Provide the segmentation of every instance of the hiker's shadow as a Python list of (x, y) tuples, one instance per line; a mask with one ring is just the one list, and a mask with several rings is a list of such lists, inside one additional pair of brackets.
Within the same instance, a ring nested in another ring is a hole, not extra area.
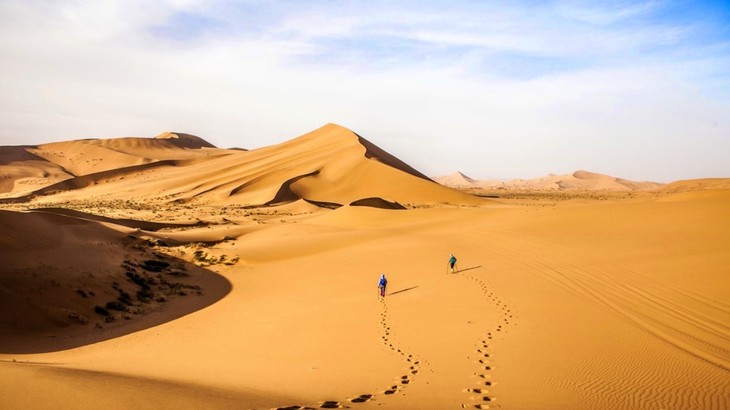
[(460, 269), (455, 273), (459, 273), (467, 271), (472, 270), (478, 269), (482, 267), (482, 265), (480, 265), (478, 266), (470, 267), (462, 269)]
[(400, 293), (408, 291), (419, 287), (419, 285), (418, 285), (408, 288), (396, 291), (388, 294), (390, 296)]

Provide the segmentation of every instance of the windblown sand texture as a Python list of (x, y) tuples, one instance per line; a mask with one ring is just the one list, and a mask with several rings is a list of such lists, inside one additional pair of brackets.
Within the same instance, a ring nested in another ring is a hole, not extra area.
[[(479, 198), (438, 184), (350, 130), (331, 124), (279, 145), (251, 150), (219, 149), (194, 136), (169, 132), (156, 137), (69, 141), (30, 147), (0, 147), (0, 395), (4, 409), (244, 408), (420, 408), (611, 408), (616, 409), (729, 408), (730, 400), (730, 180), (684, 180), (638, 195), (591, 196), (583, 191), (572, 199), (545, 191), (528, 197)], [(376, 283), (383, 272), (389, 279), (388, 296), (379, 298)], [(458, 257), (458, 272), (450, 274), (446, 265), (451, 252)], [(600, 178), (580, 173), (578, 179)]]

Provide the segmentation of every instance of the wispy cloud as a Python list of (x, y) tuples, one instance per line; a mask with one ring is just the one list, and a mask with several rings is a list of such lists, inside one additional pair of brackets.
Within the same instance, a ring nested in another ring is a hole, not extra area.
[(638, 2), (632, 1), (601, 2), (589, 1), (566, 1), (557, 3), (557, 9), (560, 14), (572, 19), (594, 25), (608, 26), (634, 19), (640, 19), (648, 17), (663, 6), (661, 1), (642, 1)]
[(428, 173), (444, 173), (459, 169), (478, 176), (528, 176), (586, 168), (629, 177), (666, 180), (680, 177), (730, 175), (726, 160), (710, 160), (730, 151), (730, 52), (729, 11), (720, 4), (619, 1), (598, 5), (594, 2), (305, 2), (219, 1), (130, 1), (66, 2), (3, 1), (0, 5), (0, 144), (32, 143), (61, 137), (74, 138), (127, 134), (150, 135), (169, 128), (196, 133), (219, 145), (254, 147), (278, 142), (331, 120), (352, 127)]

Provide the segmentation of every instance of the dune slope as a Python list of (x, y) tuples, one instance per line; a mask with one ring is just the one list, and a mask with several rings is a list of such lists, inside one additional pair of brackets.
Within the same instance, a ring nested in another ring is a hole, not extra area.
[(224, 278), (188, 263), (151, 252), (146, 242), (131, 235), (134, 231), (128, 227), (160, 228), (166, 225), (125, 220), (118, 225), (108, 225), (115, 220), (105, 217), (106, 225), (94, 221), (95, 217), (84, 218), (84, 214), (62, 210), (56, 212), (52, 209), (27, 213), (0, 210), (0, 258), (4, 261), (0, 271), (0, 331), (4, 336), (0, 341), (0, 351), (5, 353), (34, 352), (65, 349), (112, 338), (174, 319), (211, 304), (223, 297), (231, 288)]

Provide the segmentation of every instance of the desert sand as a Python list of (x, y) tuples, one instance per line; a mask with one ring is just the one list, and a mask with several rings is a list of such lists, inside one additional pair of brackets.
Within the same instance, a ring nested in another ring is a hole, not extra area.
[[(275, 146), (247, 150), (217, 148), (195, 136), (168, 132), (157, 137), (67, 141), (30, 147), (0, 147), (0, 395), (3, 409), (243, 408), (369, 408), (644, 409), (694, 408), (725, 409), (730, 403), (730, 179), (680, 181), (650, 190), (548, 190), (506, 195), (472, 188), (468, 193), (442, 186), (348, 129), (332, 124)], [(389, 278), (386, 298), (378, 297), (376, 285), (381, 273)], [(458, 257), (457, 273), (449, 273), (447, 263), (450, 253)], [(585, 172), (576, 179), (607, 180)]]

